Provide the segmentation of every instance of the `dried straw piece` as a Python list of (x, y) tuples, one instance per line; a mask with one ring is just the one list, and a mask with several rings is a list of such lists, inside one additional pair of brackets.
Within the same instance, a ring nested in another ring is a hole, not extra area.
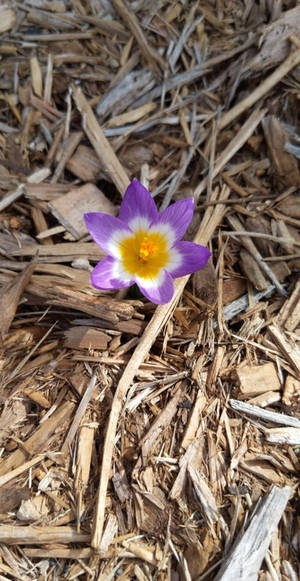
[[(112, 407), (108, 423), (104, 445), (103, 452), (99, 486), (98, 491), (96, 513), (94, 522), (92, 539), (91, 543), (92, 547), (98, 550), (100, 546), (104, 522), (107, 487), (111, 472), (111, 464), (118, 421), (122, 409), (123, 401), (140, 365), (148, 353), (158, 334), (169, 319), (180, 297), (190, 276), (185, 276), (175, 282), (175, 289), (173, 298), (168, 304), (157, 307), (156, 311), (141, 338), (123, 373), (114, 396)], [(197, 234), (194, 240), (196, 243), (207, 244), (216, 228), (223, 218), (226, 208), (225, 204), (220, 204), (213, 208), (211, 207), (207, 208)], [(225, 202), (228, 197), (231, 190), (225, 185), (218, 196), (218, 189), (215, 193), (215, 198)]]

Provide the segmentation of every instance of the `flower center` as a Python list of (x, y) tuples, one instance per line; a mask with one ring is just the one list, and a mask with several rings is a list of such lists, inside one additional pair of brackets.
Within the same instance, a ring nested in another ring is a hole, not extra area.
[(134, 234), (122, 240), (120, 244), (120, 256), (123, 267), (131, 276), (135, 275), (144, 278), (152, 278), (157, 276), (161, 270), (169, 263), (170, 258), (167, 241), (164, 235), (158, 232), (151, 232), (141, 229), (134, 232)]
[(145, 237), (141, 244), (139, 252), (139, 260), (143, 263), (147, 263), (152, 255), (156, 254), (158, 252), (159, 248), (154, 242), (147, 237)]

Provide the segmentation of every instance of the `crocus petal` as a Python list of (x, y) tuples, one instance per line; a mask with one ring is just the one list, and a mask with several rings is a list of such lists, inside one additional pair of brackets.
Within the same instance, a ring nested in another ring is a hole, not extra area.
[(124, 222), (129, 225), (130, 228), (135, 231), (141, 229), (147, 229), (152, 222), (158, 217), (158, 212), (154, 200), (146, 188), (135, 178), (128, 187), (126, 191), (120, 207), (119, 217)]
[(170, 263), (167, 267), (169, 272), (173, 278), (181, 277), (203, 268), (206, 264), (212, 253), (206, 247), (187, 241), (181, 241), (174, 244), (174, 245), (170, 250)]
[(152, 302), (156, 304), (163, 304), (168, 303), (171, 299), (174, 293), (174, 285), (173, 280), (169, 273), (166, 270), (162, 269), (160, 273), (156, 278), (150, 279), (146, 278), (136, 277), (136, 282), (141, 292)]
[(93, 212), (84, 214), (85, 222), (87, 229), (95, 242), (100, 246), (102, 250), (108, 254), (120, 258), (119, 245), (122, 240), (132, 234), (132, 232), (128, 226), (120, 219), (104, 213)]
[(175, 241), (180, 239), (184, 234), (192, 219), (194, 208), (194, 202), (193, 198), (189, 198), (177, 202), (165, 209), (151, 225), (151, 231), (159, 231), (167, 237), (169, 246), (173, 245)]
[(125, 288), (135, 283), (122, 268), (121, 263), (117, 260), (109, 256), (107, 256), (98, 263), (94, 269), (91, 274), (91, 282), (95, 288), (102, 290), (107, 290), (120, 289)]

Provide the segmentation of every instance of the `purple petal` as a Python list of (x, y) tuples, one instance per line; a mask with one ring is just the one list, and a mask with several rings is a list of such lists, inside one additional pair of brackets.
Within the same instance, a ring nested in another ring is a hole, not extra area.
[(152, 302), (156, 304), (164, 304), (169, 302), (173, 296), (174, 292), (174, 285), (173, 280), (169, 273), (165, 270), (162, 270), (159, 275), (159, 276), (154, 279), (143, 279), (140, 277), (136, 277), (136, 282), (141, 292)]
[(174, 244), (175, 241), (181, 239), (190, 223), (192, 219), (194, 208), (194, 198), (189, 198), (177, 202), (165, 209), (151, 225), (151, 230), (160, 230), (166, 234), (170, 246)]
[(154, 221), (158, 216), (158, 212), (154, 200), (146, 188), (136, 179), (134, 179), (126, 190), (125, 194), (120, 207), (119, 218), (131, 227), (134, 230), (148, 228), (152, 221)]
[(107, 256), (98, 263), (92, 272), (91, 277), (91, 282), (94, 287), (101, 290), (105, 290), (120, 289), (128, 287), (134, 283), (122, 269), (121, 263), (113, 258), (109, 256)]
[(105, 252), (116, 257), (119, 257), (119, 244), (123, 237), (128, 237), (132, 232), (129, 227), (118, 218), (104, 213), (92, 212), (84, 214), (85, 223), (88, 231), (94, 240), (101, 248)]
[(168, 271), (173, 278), (181, 277), (199, 270), (205, 266), (211, 255), (211, 253), (206, 247), (187, 241), (176, 242), (170, 251), (171, 257), (171, 263), (173, 262), (174, 266), (168, 266)]

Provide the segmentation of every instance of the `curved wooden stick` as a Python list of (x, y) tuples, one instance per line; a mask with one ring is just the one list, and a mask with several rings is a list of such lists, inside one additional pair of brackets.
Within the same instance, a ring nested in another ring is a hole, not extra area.
[[(189, 277), (188, 275), (179, 279), (175, 283), (175, 291), (172, 300), (166, 305), (158, 306), (153, 316), (145, 330), (123, 373), (114, 396), (106, 433), (104, 445), (99, 487), (97, 497), (97, 504), (92, 537), (91, 545), (95, 550), (99, 550), (104, 523), (106, 496), (108, 484), (111, 474), (112, 459), (118, 421), (121, 413), (124, 399), (140, 365), (148, 353), (157, 336), (171, 315), (181, 296)], [(216, 228), (223, 218), (226, 208), (225, 204), (219, 204), (213, 208), (211, 207), (207, 208), (197, 234), (194, 240), (195, 243), (207, 244)], [(219, 196), (217, 196), (218, 190), (214, 192), (212, 197), (225, 201), (228, 197), (230, 192), (228, 186), (224, 186), (221, 191)]]

